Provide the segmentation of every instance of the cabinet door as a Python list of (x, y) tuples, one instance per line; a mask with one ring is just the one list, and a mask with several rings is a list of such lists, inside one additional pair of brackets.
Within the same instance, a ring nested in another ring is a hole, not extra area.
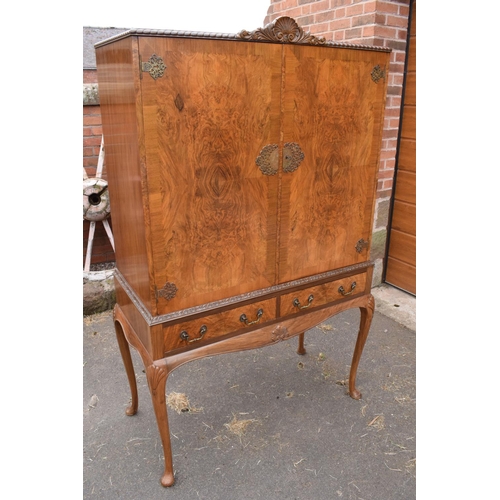
[(282, 173), (281, 223), (279, 273), (280, 282), (307, 276), (365, 261), (369, 258), (367, 243), (371, 239), (372, 219), (385, 99), (385, 80), (373, 81), (371, 74), (376, 64), (385, 70), (388, 63), (387, 53), (380, 52), (319, 47), (285, 46), (285, 76), (283, 102), (283, 141), (286, 155), (286, 144), (299, 145), (303, 159), (295, 171)]
[(163, 76), (155, 78), (143, 71), (141, 84), (144, 125), (145, 161), (147, 170), (152, 260), (155, 286), (159, 292), (157, 301), (158, 315), (222, 299), (272, 285), (276, 283), (276, 229), (278, 176), (264, 175), (256, 164), (256, 158), (266, 144), (279, 142), (280, 114), (281, 47), (277, 45), (194, 39), (150, 37), (139, 39), (139, 48), (143, 65), (154, 55), (161, 57), (165, 68)]

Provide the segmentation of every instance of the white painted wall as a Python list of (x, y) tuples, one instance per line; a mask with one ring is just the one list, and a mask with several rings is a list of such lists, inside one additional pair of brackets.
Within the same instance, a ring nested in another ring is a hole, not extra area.
[(118, 2), (114, 0), (89, 0), (84, 2), (85, 8), (81, 16), (82, 26), (103, 27), (118, 27), (185, 30), (190, 31), (203, 31), (229, 33), (236, 33), (243, 29), (252, 30), (262, 26), (272, 0), (164, 0), (160, 2), (156, 0), (122, 0)]

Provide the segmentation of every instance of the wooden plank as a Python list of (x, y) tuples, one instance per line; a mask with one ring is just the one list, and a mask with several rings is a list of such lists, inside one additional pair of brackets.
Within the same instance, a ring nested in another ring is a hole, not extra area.
[(406, 138), (416, 140), (416, 106), (405, 105), (403, 112), (401, 135), (402, 138)]
[(412, 235), (393, 229), (391, 232), (389, 252), (390, 256), (401, 261), (416, 266), (416, 237)]
[(416, 106), (416, 72), (412, 71), (407, 73), (406, 82), (406, 88), (404, 100), (405, 109), (406, 111), (406, 106)]
[(398, 171), (397, 176), (395, 192), (395, 199), (401, 201), (412, 204), (416, 205), (416, 174), (411, 172), (405, 171)]
[(407, 71), (416, 71), (416, 40), (415, 36), (410, 38), (410, 43), (408, 55), (408, 64)]
[(413, 294), (416, 294), (416, 267), (389, 257), (388, 259), (387, 270), (385, 281), (390, 284), (396, 286)]
[(415, 0), (412, 7), (412, 12), (410, 13), (411, 17), (410, 35), (412, 36), (416, 36), (416, 0)]
[(404, 170), (416, 173), (416, 140), (402, 138), (400, 142), (399, 148), (398, 159), (398, 172)]
[(394, 203), (392, 215), (389, 252), (386, 264), (386, 281), (412, 293), (416, 293), (416, 133), (416, 30), (415, 1), (413, 5), (408, 52), (407, 75), (404, 93), (404, 107), (401, 128), (401, 137), (399, 145), (396, 184), (394, 188)]
[(416, 237), (416, 205), (396, 200), (395, 199), (393, 210), (391, 229), (410, 234)]

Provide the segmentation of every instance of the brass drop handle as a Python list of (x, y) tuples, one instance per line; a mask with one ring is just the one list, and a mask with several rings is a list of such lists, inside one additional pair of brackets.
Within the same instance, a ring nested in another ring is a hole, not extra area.
[(251, 325), (258, 323), (263, 315), (263, 309), (261, 308), (259, 308), (257, 312), (257, 319), (253, 321), (248, 321), (246, 314), (241, 314), (240, 319), (241, 322), (246, 323), (244, 324), (248, 326)]
[(349, 292), (345, 292), (344, 287), (342, 286), (340, 286), (338, 290), (341, 295), (346, 296), (350, 295), (354, 290), (356, 286), (356, 282), (352, 282), (351, 286), (351, 290)]
[(195, 342), (201, 340), (208, 329), (207, 329), (206, 325), (202, 325), (200, 329), (200, 336), (194, 339), (189, 339), (189, 335), (184, 329), (180, 334), (180, 338), (185, 341), (189, 343)]
[(306, 305), (300, 305), (300, 302), (298, 298), (295, 298), (293, 302), (294, 307), (296, 307), (300, 309), (305, 309), (309, 307), (314, 299), (314, 297), (311, 293), (308, 298), (308, 304)]

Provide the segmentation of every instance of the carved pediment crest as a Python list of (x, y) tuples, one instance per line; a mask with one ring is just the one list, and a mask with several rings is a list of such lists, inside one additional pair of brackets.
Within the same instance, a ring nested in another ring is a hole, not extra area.
[(283, 16), (270, 23), (263, 28), (259, 28), (251, 32), (243, 30), (236, 36), (242, 39), (254, 41), (263, 41), (287, 43), (318, 45), (324, 45), (327, 41), (322, 37), (316, 37), (305, 31), (301, 28), (293, 18)]

